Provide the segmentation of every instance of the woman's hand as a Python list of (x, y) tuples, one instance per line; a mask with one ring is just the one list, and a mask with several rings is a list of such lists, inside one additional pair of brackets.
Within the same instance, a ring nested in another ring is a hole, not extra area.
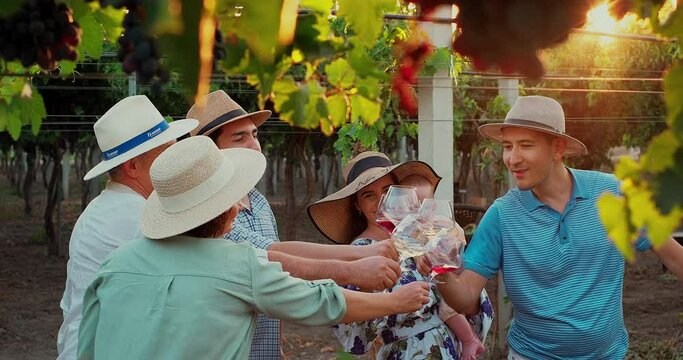
[(369, 257), (374, 256), (382, 256), (395, 261), (398, 261), (399, 257), (398, 251), (395, 248), (393, 239), (389, 238), (381, 241), (377, 241), (370, 245), (364, 246), (360, 246), (358, 250), (363, 252), (360, 257), (361, 258)]
[(408, 313), (416, 311), (422, 308), (423, 305), (429, 302), (430, 284), (426, 282), (416, 281), (402, 286), (392, 293), (391, 293), (396, 309), (394, 313), (398, 314), (403, 313)]
[(424, 276), (430, 275), (431, 271), (431, 265), (429, 261), (426, 256), (422, 255), (423, 256), (418, 256), (413, 258), (414, 261), (418, 272)]

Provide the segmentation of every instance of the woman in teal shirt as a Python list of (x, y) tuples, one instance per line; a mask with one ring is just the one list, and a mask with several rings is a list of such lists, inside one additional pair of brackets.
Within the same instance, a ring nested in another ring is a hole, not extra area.
[(258, 312), (303, 325), (313, 326), (370, 319), (394, 313), (415, 311), (429, 300), (429, 285), (422, 282), (390, 294), (372, 294), (344, 290), (330, 280), (306, 281), (292, 277), (283, 271), (279, 263), (269, 262), (267, 253), (244, 243), (235, 243), (216, 238), (228, 231), (239, 209), (238, 203), (259, 180), (266, 166), (265, 158), (258, 152), (247, 149), (219, 150), (209, 138), (201, 136), (182, 140), (165, 150), (152, 165), (150, 174), (155, 190), (147, 200), (141, 224), (145, 238), (131, 241), (113, 252), (103, 264), (84, 297), (84, 313), (79, 332), (78, 359), (242, 359), (248, 357)]

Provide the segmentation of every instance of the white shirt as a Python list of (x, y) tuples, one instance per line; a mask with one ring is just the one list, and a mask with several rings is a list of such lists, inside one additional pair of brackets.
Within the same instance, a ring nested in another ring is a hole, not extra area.
[(140, 229), (140, 221), (145, 202), (145, 198), (125, 185), (110, 181), (100, 195), (93, 199), (78, 219), (71, 235), (69, 246), (69, 260), (67, 264), (67, 276), (64, 294), (60, 304), (64, 317), (64, 321), (59, 331), (57, 340), (58, 354), (58, 359), (76, 359), (78, 346), (78, 335), (82, 314), (82, 304), (85, 291), (93, 280), (101, 264), (111, 252), (126, 242), (142, 237)]

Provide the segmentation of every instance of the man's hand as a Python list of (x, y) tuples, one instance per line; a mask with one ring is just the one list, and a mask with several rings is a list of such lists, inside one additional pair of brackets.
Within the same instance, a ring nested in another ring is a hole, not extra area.
[(397, 307), (396, 312), (397, 314), (413, 312), (421, 309), (423, 305), (429, 302), (430, 283), (416, 281), (402, 286), (392, 293), (391, 294), (395, 300), (395, 304)]
[(365, 258), (373, 256), (381, 256), (398, 262), (399, 256), (398, 252), (394, 246), (394, 240), (390, 238), (385, 240), (374, 242), (372, 245), (358, 246), (358, 249), (361, 253), (360, 259)]
[(429, 275), (431, 272), (431, 266), (427, 257), (423, 255), (424, 256), (418, 256), (413, 258), (417, 268), (417, 271), (424, 276)]
[(382, 290), (393, 287), (401, 274), (401, 270), (399, 264), (395, 261), (382, 256), (373, 256), (366, 258), (348, 262), (347, 261), (349, 277), (344, 285), (354, 285), (365, 291)]

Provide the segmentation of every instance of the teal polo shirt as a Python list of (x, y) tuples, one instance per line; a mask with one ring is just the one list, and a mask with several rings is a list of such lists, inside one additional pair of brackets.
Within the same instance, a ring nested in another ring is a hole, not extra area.
[[(619, 181), (615, 176), (599, 172), (568, 169), (572, 175), (573, 185), (572, 195), (562, 214), (538, 200), (531, 190), (511, 189), (506, 195), (496, 200), (483, 217), (465, 254), (464, 267), (490, 279), (500, 270), (503, 276), (507, 293), (514, 309), (514, 313), (508, 336), (509, 346), (520, 354), (531, 359), (623, 359), (628, 349), (628, 336), (623, 319), (622, 292), (624, 269), (624, 257), (607, 237), (606, 231), (598, 216), (597, 201), (602, 193), (619, 194)], [(647, 238), (640, 238), (635, 246), (640, 252), (650, 248)]]

